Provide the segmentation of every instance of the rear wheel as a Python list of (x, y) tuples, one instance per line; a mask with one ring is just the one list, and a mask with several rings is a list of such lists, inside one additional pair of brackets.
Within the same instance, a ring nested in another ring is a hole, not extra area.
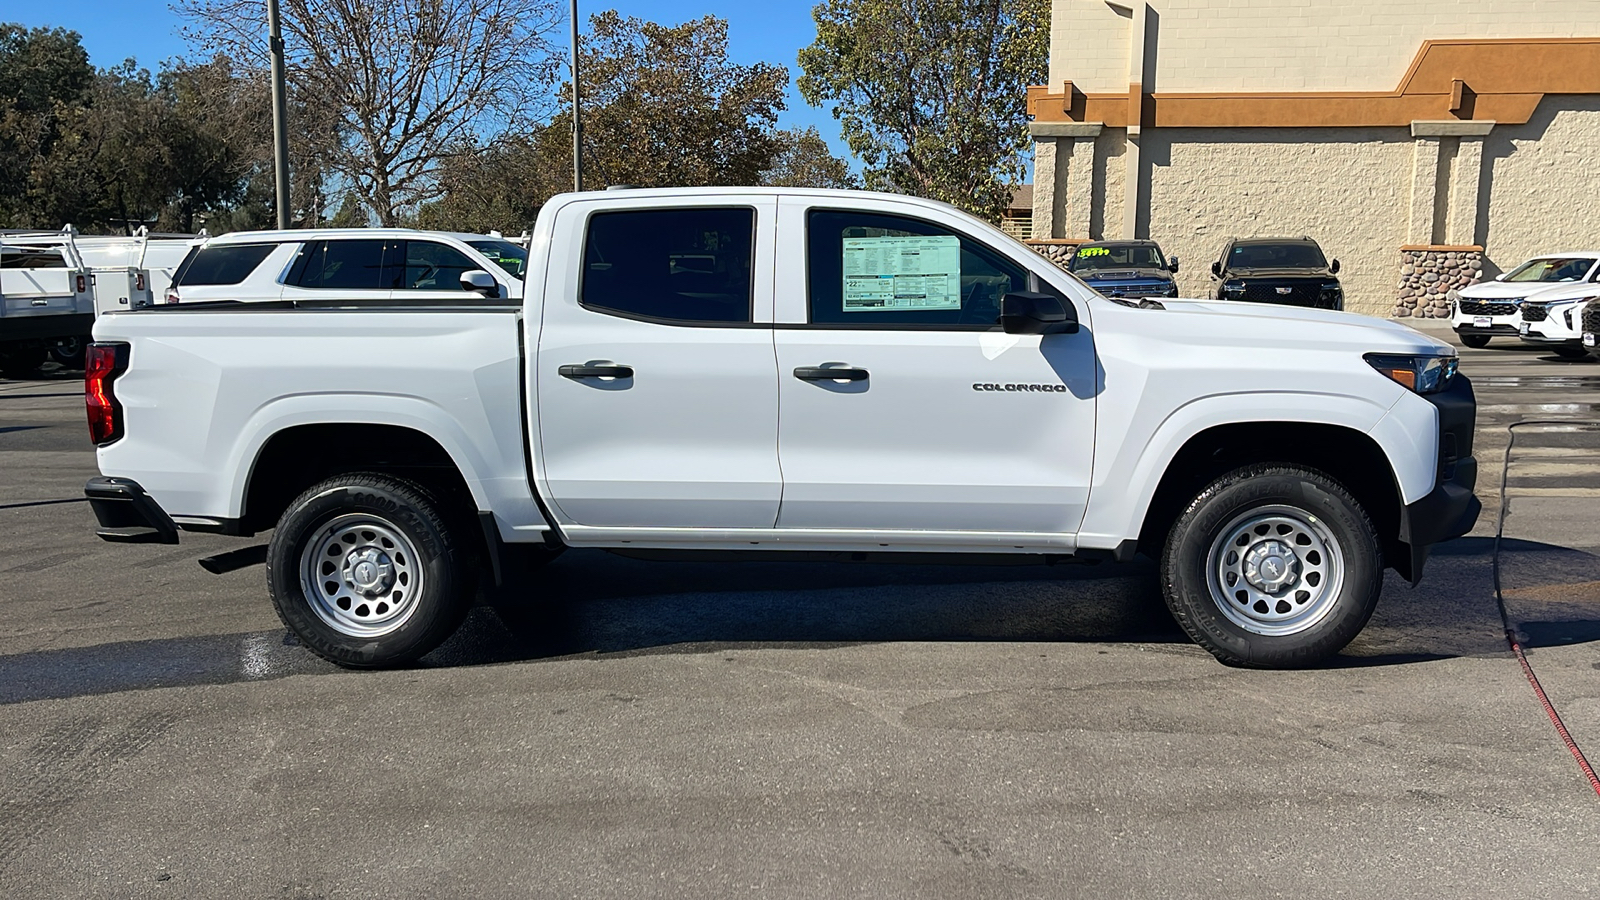
[(340, 665), (356, 668), (374, 668), (408, 663), (434, 649), (453, 633), (467, 611), (475, 582), (439, 503), (421, 484), (384, 474), (352, 474), (332, 478), (310, 488), (290, 505), (275, 529), (268, 551), (267, 572), (270, 593), (282, 621), (313, 652)]
[(88, 341), (82, 337), (74, 336), (56, 340), (48, 352), (49, 357), (69, 369), (83, 369)]
[(1382, 556), (1377, 534), (1364, 510), (1344, 488), (1320, 472), (1296, 467), (1260, 465), (1238, 469), (1212, 482), (1191, 501), (1169, 533), (1161, 567), (1163, 591), (1174, 618), (1195, 641), (1226, 664), (1262, 668), (1292, 668), (1316, 664), (1336, 654), (1361, 631), (1376, 605), (1382, 586)]
[(1487, 347), (1491, 339), (1489, 335), (1479, 334), (1465, 334), (1458, 335), (1463, 345), (1469, 348), (1480, 349)]

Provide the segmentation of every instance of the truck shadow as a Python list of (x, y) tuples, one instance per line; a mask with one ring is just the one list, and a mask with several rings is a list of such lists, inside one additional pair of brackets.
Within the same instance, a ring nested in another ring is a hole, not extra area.
[[(703, 653), (732, 648), (821, 647), (916, 641), (1075, 642), (1158, 645), (1179, 653), (1203, 655), (1174, 624), (1162, 602), (1154, 565), (1148, 562), (1060, 567), (761, 562), (644, 562), (593, 551), (575, 551), (472, 611), (460, 632), (417, 664), (419, 668), (455, 667), (554, 659), (586, 654)], [(0, 704), (150, 689), (340, 673), (279, 630), (113, 643), (0, 657)], [(1454, 657), (1507, 654), (1492, 584), (1492, 538), (1466, 538), (1438, 547), (1423, 585), (1413, 589), (1391, 574), (1377, 611), (1365, 631), (1327, 669), (1410, 664)], [(1508, 605), (1528, 647), (1536, 649), (1600, 641), (1600, 557), (1576, 549), (1510, 539), (1501, 546)], [(1533, 584), (1522, 573), (1539, 573)]]

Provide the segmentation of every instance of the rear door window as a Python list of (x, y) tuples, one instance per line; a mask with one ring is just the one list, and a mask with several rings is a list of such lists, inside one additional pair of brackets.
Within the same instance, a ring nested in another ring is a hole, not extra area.
[(325, 240), (310, 244), (303, 252), (303, 258), (297, 266), (294, 282), (298, 287), (314, 289), (367, 290), (383, 290), (391, 286), (384, 278), (385, 241), (368, 239), (353, 240)]
[(624, 211), (594, 214), (589, 221), (579, 302), (586, 308), (609, 314), (673, 324), (740, 324), (752, 322), (752, 285), (754, 209), (697, 207), (680, 209)]
[(174, 283), (181, 286), (236, 285), (245, 280), (278, 245), (274, 244), (250, 244), (246, 245), (226, 245), (195, 248), (183, 262), (174, 276)]

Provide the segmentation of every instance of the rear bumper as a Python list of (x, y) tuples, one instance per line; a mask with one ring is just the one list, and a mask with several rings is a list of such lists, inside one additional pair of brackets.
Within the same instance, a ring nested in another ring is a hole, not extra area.
[(114, 542), (179, 544), (177, 527), (171, 518), (142, 488), (138, 483), (130, 479), (99, 476), (89, 480), (85, 486), (85, 492), (99, 524), (95, 534), (103, 540)]
[(1466, 535), (1476, 523), (1482, 507), (1474, 492), (1478, 466), (1471, 454), (1476, 410), (1475, 396), (1469, 380), (1458, 375), (1444, 392), (1425, 396), (1438, 410), (1440, 437), (1439, 478), (1432, 492), (1401, 509), (1398, 540), (1409, 551), (1405, 558), (1395, 561), (1397, 570), (1414, 584), (1419, 581), (1432, 545)]

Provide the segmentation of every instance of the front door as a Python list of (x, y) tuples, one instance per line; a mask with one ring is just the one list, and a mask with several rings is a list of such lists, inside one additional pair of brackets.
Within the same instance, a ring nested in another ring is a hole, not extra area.
[[(582, 218), (581, 228), (558, 228), (558, 233), (581, 235), (581, 245), (552, 247), (537, 365), (537, 418), (546, 490), (570, 535), (581, 536), (583, 526), (606, 528), (773, 528), (783, 487), (777, 460), (777, 382), (771, 324), (772, 242), (775, 201), (768, 196), (745, 203), (685, 203), (669, 208), (592, 210), (578, 203), (560, 213)], [(575, 260), (572, 272), (555, 260)]]
[(1090, 332), (1042, 336), (1006, 335), (997, 325), (1000, 298), (1007, 292), (1046, 288), (1020, 263), (932, 218), (803, 207), (808, 201), (785, 198), (781, 221), (785, 246), (805, 245), (805, 272), (779, 278), (781, 320), (801, 318), (776, 330), (781, 415), (779, 453), (786, 483), (778, 527), (1061, 534), (1077, 531), (1084, 513), (1091, 476), (1097, 372)]

